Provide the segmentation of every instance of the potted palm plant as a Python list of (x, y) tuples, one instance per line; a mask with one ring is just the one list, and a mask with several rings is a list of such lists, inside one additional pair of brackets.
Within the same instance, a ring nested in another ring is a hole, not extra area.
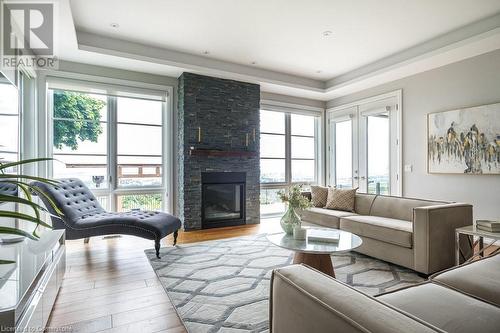
[[(12, 186), (18, 189), (13, 194), (5, 193), (0, 193), (0, 204), (4, 203), (13, 203), (17, 206), (24, 206), (33, 211), (33, 215), (17, 210), (8, 210), (4, 209), (0, 206), (0, 218), (9, 218), (31, 222), (35, 224), (35, 228), (31, 233), (16, 227), (10, 227), (0, 226), (0, 234), (18, 235), (35, 240), (40, 239), (37, 231), (40, 226), (51, 228), (51, 226), (44, 222), (41, 218), (41, 213), (48, 211), (43, 207), (33, 201), (33, 194), (47, 198), (56, 213), (62, 215), (62, 212), (58, 209), (53, 201), (49, 198), (36, 186), (29, 184), (30, 181), (37, 181), (54, 185), (58, 185), (57, 181), (39, 177), (14, 173), (9, 173), (8, 170), (23, 165), (42, 161), (53, 160), (49, 158), (39, 158), (35, 159), (30, 159), (14, 162), (4, 163), (0, 161), (0, 183)], [(0, 259), (0, 264), (8, 264), (14, 262)]]

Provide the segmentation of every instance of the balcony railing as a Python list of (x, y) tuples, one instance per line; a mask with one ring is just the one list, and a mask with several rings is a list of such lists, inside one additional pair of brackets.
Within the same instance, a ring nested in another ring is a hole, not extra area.
[[(143, 178), (160, 177), (162, 176), (161, 172), (162, 164), (119, 164), (117, 167), (118, 178)], [(66, 164), (67, 168), (104, 168), (108, 165), (104, 164), (97, 164), (83, 163), (77, 164), (70, 163)], [(135, 173), (129, 173), (130, 169), (135, 169), (138, 171)], [(153, 170), (153, 172), (148, 172), (149, 170)]]

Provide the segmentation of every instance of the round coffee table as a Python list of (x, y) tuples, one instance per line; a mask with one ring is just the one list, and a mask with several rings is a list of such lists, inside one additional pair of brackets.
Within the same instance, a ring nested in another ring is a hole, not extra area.
[(295, 252), (293, 262), (295, 264), (303, 263), (312, 267), (330, 276), (335, 277), (335, 275), (330, 254), (337, 252), (342, 252), (349, 251), (358, 247), (362, 244), (362, 239), (358, 236), (349, 232), (331, 228), (327, 228), (305, 227), (308, 229), (316, 229), (333, 231), (337, 231), (340, 235), (339, 241), (334, 243), (326, 242), (321, 242), (305, 240), (295, 240), (292, 235), (288, 235), (284, 232), (268, 234), (267, 239), (272, 243), (280, 247), (291, 250)]

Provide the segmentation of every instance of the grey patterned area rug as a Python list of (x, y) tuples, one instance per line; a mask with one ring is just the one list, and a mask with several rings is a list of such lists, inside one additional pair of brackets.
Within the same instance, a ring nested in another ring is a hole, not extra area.
[[(268, 242), (264, 234), (246, 237), (234, 238), (161, 248), (161, 259), (157, 259), (152, 249), (145, 252), (160, 281), (189, 332), (193, 333), (212, 332), (268, 332), (269, 284), (272, 270), (290, 264), (293, 256), (292, 252), (275, 246)], [(332, 256), (336, 278), (368, 294), (373, 295), (422, 281), (423, 279), (410, 270), (359, 254), (351, 252)]]

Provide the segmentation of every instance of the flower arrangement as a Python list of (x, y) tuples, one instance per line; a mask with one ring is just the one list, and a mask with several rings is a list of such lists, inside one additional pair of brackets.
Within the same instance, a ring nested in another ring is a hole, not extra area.
[(288, 204), (293, 209), (303, 210), (311, 207), (312, 205), (308, 198), (302, 194), (302, 185), (291, 185), (285, 192), (284, 190), (278, 191), (278, 195), (281, 201)]
[(285, 233), (289, 235), (293, 234), (293, 229), (296, 227), (300, 227), (301, 223), (300, 214), (297, 214), (297, 211), (301, 211), (307, 208), (311, 207), (311, 203), (302, 193), (302, 185), (292, 185), (285, 191), (279, 191), (278, 195), (282, 202), (287, 203), (288, 209), (280, 220), (280, 224)]

